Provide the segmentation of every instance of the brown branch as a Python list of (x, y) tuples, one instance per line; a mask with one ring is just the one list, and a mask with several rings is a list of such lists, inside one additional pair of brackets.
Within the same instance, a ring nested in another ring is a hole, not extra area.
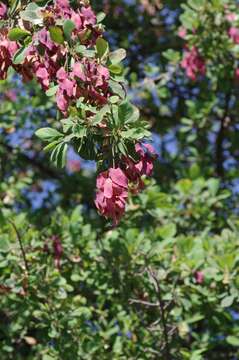
[(19, 245), (22, 255), (24, 263), (25, 269), (27, 273), (29, 272), (29, 268), (28, 263), (26, 258), (26, 254), (22, 243), (21, 236), (14, 222), (10, 220), (8, 220), (11, 225), (13, 228), (16, 234), (16, 235)]

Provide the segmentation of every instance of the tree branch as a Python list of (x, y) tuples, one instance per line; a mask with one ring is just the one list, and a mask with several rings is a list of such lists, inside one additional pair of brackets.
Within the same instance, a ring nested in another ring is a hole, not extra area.
[(132, 304), (134, 303), (139, 304), (144, 306), (153, 307), (158, 307), (159, 305), (158, 301), (157, 303), (153, 303), (141, 300), (135, 299), (129, 299), (129, 303)]
[(14, 222), (10, 220), (8, 220), (11, 225), (13, 228), (16, 234), (17, 239), (19, 244), (23, 259), (25, 267), (25, 269), (27, 273), (29, 272), (29, 268), (28, 263), (26, 258), (26, 254), (22, 243), (20, 234)]

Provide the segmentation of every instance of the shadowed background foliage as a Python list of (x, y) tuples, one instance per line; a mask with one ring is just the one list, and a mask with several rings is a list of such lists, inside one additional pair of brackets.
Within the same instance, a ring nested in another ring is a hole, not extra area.
[[(42, 126), (57, 127), (56, 110), (52, 102), (34, 82), (26, 85), (11, 71), (8, 81), (1, 81), (0, 107), (0, 355), (3, 360), (133, 359), (191, 359), (237, 359), (239, 355), (239, 315), (238, 311), (239, 293), (238, 253), (239, 241), (238, 202), (238, 79), (235, 75), (239, 57), (238, 45), (232, 43), (228, 35), (230, 24), (225, 18), (227, 8), (237, 14), (235, 26), (239, 26), (239, 15), (235, 1), (211, 0), (168, 1), (164, 0), (92, 1), (94, 10), (105, 12), (106, 37), (113, 48), (123, 47), (128, 51), (125, 62), (127, 85), (131, 99), (140, 109), (142, 118), (149, 122), (152, 132), (153, 143), (158, 154), (153, 178), (146, 181), (146, 188), (142, 193), (130, 199), (125, 216), (118, 227), (114, 228), (97, 214), (93, 202), (95, 194), (95, 164), (80, 159), (71, 148), (68, 154), (67, 167), (62, 170), (54, 168), (42, 150), (43, 145), (33, 133)], [(197, 46), (206, 62), (207, 73), (193, 81), (189, 79), (180, 65), (186, 46)], [(186, 40), (178, 36), (178, 28), (183, 25), (187, 30)]]

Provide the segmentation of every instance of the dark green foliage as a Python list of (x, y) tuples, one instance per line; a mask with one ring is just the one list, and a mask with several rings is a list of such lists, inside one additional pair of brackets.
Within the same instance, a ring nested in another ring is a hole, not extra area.
[[(215, 0), (165, 1), (142, 1), (128, 2), (114, 0), (101, 2), (95, 1), (94, 8), (108, 13), (105, 19), (102, 13), (98, 16), (98, 22), (105, 20), (109, 45), (116, 45), (127, 49), (127, 61), (123, 49), (109, 53), (108, 43), (100, 41), (96, 46), (99, 59), (109, 54), (112, 76), (121, 76), (121, 61), (125, 62), (125, 72), (131, 96), (130, 102), (125, 99), (117, 109), (113, 103), (125, 98), (125, 88), (112, 80), (110, 85), (118, 95), (110, 98), (113, 111), (111, 121), (119, 131), (114, 133), (114, 152), (128, 154), (130, 140), (149, 136), (144, 123), (152, 130), (159, 158), (156, 163), (153, 179), (145, 181), (146, 187), (143, 192), (130, 198), (125, 216), (118, 227), (114, 228), (96, 213), (93, 202), (95, 189), (95, 170), (83, 167), (79, 172), (68, 171), (67, 151), (71, 143), (84, 159), (94, 159), (97, 152), (84, 126), (75, 122), (74, 115), (59, 122), (53, 103), (57, 88), (50, 88), (46, 97), (34, 82), (23, 87), (10, 73), (8, 81), (1, 81), (0, 127), (0, 360), (70, 360), (75, 359), (98, 360), (175, 360), (233, 360), (239, 358), (239, 285), (238, 154), (238, 83), (234, 77), (238, 56), (238, 46), (233, 46), (227, 35), (229, 26), (222, 15), (226, 3), (231, 11), (236, 11), (234, 1)], [(207, 62), (207, 75), (194, 82), (188, 79), (180, 66), (185, 42), (176, 35), (181, 22), (188, 29), (198, 29), (189, 39), (190, 45), (197, 45)], [(62, 33), (52, 28), (52, 37), (59, 42), (69, 37), (74, 26), (67, 20)], [(33, 5), (24, 9), (24, 19), (37, 25), (39, 6)], [(39, 206), (34, 207), (31, 195), (41, 196), (46, 180), (55, 186), (48, 192)], [(96, 126), (109, 110), (107, 106), (100, 112), (92, 108), (92, 115), (88, 120), (92, 127)], [(14, 58), (16, 64), (22, 63), (27, 45), (23, 45)], [(56, 238), (62, 243), (59, 268), (54, 244)], [(6, 93), (10, 89), (17, 89), (17, 101), (9, 100)], [(78, 107), (83, 115), (88, 109), (79, 101)], [(77, 49), (82, 54), (88, 51), (83, 45)], [(140, 115), (135, 107), (134, 102), (140, 109)], [(41, 152), (45, 140), (45, 153)], [(111, 142), (107, 149), (112, 152)]]

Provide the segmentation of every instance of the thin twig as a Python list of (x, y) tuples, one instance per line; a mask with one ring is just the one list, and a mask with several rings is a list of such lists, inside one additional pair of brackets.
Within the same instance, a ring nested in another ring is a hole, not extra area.
[(172, 327), (168, 334), (169, 335), (171, 336), (174, 335), (174, 334), (177, 330), (177, 326), (173, 326), (175, 327)]
[(161, 355), (161, 352), (155, 350), (151, 348), (148, 348), (144, 349), (148, 352), (149, 352), (156, 355)]
[(148, 330), (152, 332), (156, 330), (157, 329), (159, 324), (160, 324), (161, 320), (161, 318), (158, 319), (152, 323), (148, 326), (147, 327)]
[(153, 307), (158, 307), (159, 305), (158, 301), (157, 303), (153, 303), (141, 300), (135, 299), (129, 299), (129, 303), (132, 304), (134, 303), (139, 304), (146, 306)]
[(164, 339), (165, 345), (165, 358), (166, 360), (170, 360), (171, 357), (170, 354), (169, 340), (167, 327), (167, 323), (165, 313), (164, 303), (162, 299), (160, 286), (157, 278), (153, 272), (150, 268), (148, 268), (148, 272), (152, 279), (153, 279), (153, 283), (156, 291), (159, 303), (161, 318), (162, 322)]
[(9, 222), (12, 226), (16, 234), (17, 239), (20, 247), (24, 263), (26, 272), (28, 273), (29, 272), (29, 268), (28, 263), (26, 258), (26, 254), (22, 243), (21, 236), (14, 222), (10, 220), (8, 220)]

